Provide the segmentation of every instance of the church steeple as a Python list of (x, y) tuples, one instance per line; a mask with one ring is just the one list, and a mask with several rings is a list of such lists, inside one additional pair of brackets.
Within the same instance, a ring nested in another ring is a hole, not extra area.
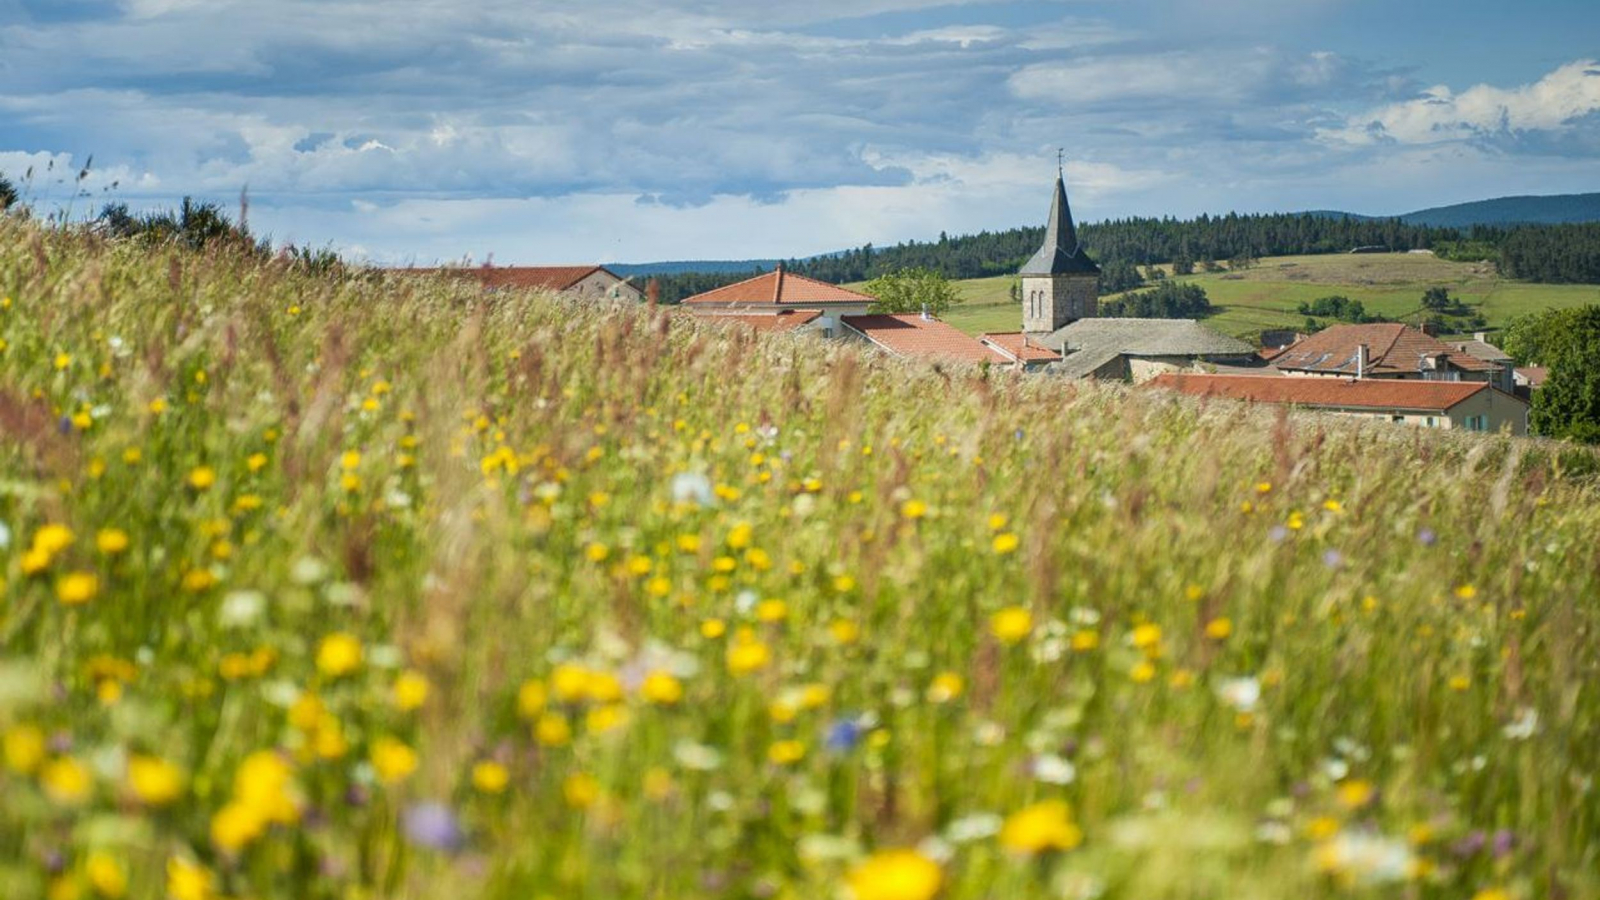
[(1064, 184), (1064, 175), (1058, 170), (1049, 221), (1041, 249), (1021, 268), (1019, 275), (1099, 274), (1099, 268), (1082, 250), (1073, 220)]

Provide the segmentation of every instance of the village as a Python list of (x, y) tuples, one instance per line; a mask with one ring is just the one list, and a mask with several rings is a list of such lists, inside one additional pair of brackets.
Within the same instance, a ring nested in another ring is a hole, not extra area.
[[(893, 356), (950, 365), (978, 365), (1048, 377), (1122, 382), (1199, 397), (1277, 405), (1431, 428), (1527, 435), (1531, 393), (1543, 380), (1541, 368), (1520, 368), (1481, 331), (1468, 340), (1447, 341), (1405, 323), (1342, 324), (1260, 348), (1193, 319), (1102, 317), (1099, 304), (1100, 269), (1080, 243), (1062, 174), (1058, 171), (1042, 246), (1018, 271), (1022, 301), (1020, 330), (969, 335), (927, 312), (894, 314), (875, 311), (875, 297), (789, 271), (780, 263), (771, 271), (684, 299), (681, 310), (702, 320), (769, 333), (809, 334), (824, 340), (853, 341)], [(645, 292), (601, 265), (549, 267), (486, 267), (432, 270), (478, 281), (486, 290), (541, 289), (579, 298), (645, 301)]]

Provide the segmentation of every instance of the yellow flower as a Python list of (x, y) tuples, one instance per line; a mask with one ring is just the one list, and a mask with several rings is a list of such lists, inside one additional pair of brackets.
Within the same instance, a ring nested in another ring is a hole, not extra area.
[(69, 757), (61, 757), (45, 764), (39, 776), (47, 795), (53, 801), (62, 805), (78, 805), (89, 799), (93, 786), (92, 775), (86, 766)]
[(128, 784), (134, 795), (143, 803), (150, 806), (164, 806), (174, 801), (182, 792), (184, 780), (183, 773), (174, 765), (157, 757), (146, 755), (133, 755), (127, 763), (127, 776)]
[(1340, 512), (1343, 508), (1341, 502), (1335, 499), (1329, 499), (1324, 502), (1323, 507), (1326, 510), (1330, 512)]
[(413, 670), (408, 670), (397, 677), (393, 687), (393, 696), (395, 704), (401, 711), (411, 711), (419, 708), (426, 702), (430, 689), (430, 685), (425, 675)]
[(805, 747), (801, 742), (793, 740), (782, 740), (774, 743), (769, 747), (768, 754), (769, 761), (776, 765), (786, 765), (797, 762), (803, 758), (806, 752)]
[(991, 619), (991, 633), (1004, 644), (1016, 644), (1029, 636), (1033, 627), (1033, 617), (1028, 609), (1017, 606), (1001, 609)]
[(650, 702), (662, 705), (672, 705), (678, 703), (683, 695), (683, 686), (679, 680), (667, 672), (653, 671), (645, 677), (640, 687), (640, 694)]
[(1298, 511), (1292, 511), (1288, 517), (1285, 524), (1290, 530), (1300, 530), (1304, 525), (1303, 515)]
[(1451, 677), (1448, 682), (1448, 685), (1452, 691), (1459, 692), (1465, 692), (1470, 688), (1471, 682), (1469, 676), (1462, 674), (1458, 674)]
[(54, 368), (57, 370), (64, 370), (71, 365), (73, 358), (70, 354), (64, 353), (58, 353), (54, 360)]
[(568, 776), (563, 783), (563, 796), (568, 805), (577, 809), (584, 809), (589, 807), (599, 798), (600, 787), (597, 781), (591, 776), (585, 773), (579, 772)]
[(7, 729), (0, 743), (6, 765), (13, 771), (24, 775), (33, 773), (44, 759), (46, 752), (46, 738), (42, 730), (32, 724), (20, 724)]
[(846, 882), (853, 900), (932, 900), (942, 885), (942, 872), (936, 863), (914, 850), (904, 849), (889, 849), (876, 852), (850, 870), (846, 876)]
[(323, 638), (319, 645), (316, 657), (316, 666), (319, 672), (328, 677), (341, 677), (353, 671), (361, 664), (363, 653), (361, 644), (356, 638), (346, 633), (335, 633)]
[(613, 702), (591, 708), (585, 718), (585, 724), (589, 734), (604, 734), (622, 727), (627, 724), (629, 716), (626, 708)]
[(518, 715), (525, 719), (535, 718), (545, 708), (547, 701), (547, 691), (543, 682), (536, 679), (527, 680), (519, 687), (517, 699)]
[(1154, 665), (1149, 660), (1142, 660), (1129, 670), (1129, 676), (1134, 682), (1142, 684), (1152, 681), (1157, 673)]
[(603, 561), (609, 556), (610, 550), (606, 545), (599, 543), (592, 543), (587, 546), (585, 551), (587, 558), (592, 562), (598, 563)]
[(1336, 793), (1336, 799), (1340, 806), (1353, 810), (1366, 806), (1374, 799), (1376, 792), (1371, 783), (1360, 779), (1352, 779), (1342, 782), (1338, 787)]
[(947, 703), (961, 696), (964, 689), (963, 680), (959, 674), (951, 671), (946, 671), (937, 675), (930, 684), (926, 692), (926, 697), (929, 702), (937, 704)]
[(405, 780), (416, 770), (418, 763), (416, 752), (399, 740), (389, 737), (382, 737), (373, 742), (370, 752), (370, 760), (381, 783), (392, 785)]
[(233, 793), (236, 800), (265, 822), (291, 824), (299, 818), (299, 810), (295, 802), (292, 767), (281, 757), (271, 750), (259, 750), (247, 755), (234, 774)]
[(1082, 839), (1082, 832), (1072, 820), (1068, 803), (1060, 800), (1047, 800), (1028, 806), (1013, 813), (1005, 820), (999, 835), (1000, 844), (1010, 852), (1030, 856), (1054, 850), (1068, 851), (1079, 845)]
[(561, 713), (548, 712), (541, 715), (535, 725), (535, 737), (541, 745), (549, 747), (557, 747), (564, 746), (571, 742), (571, 727), (567, 720)]
[(127, 894), (128, 878), (125, 867), (116, 857), (103, 850), (95, 850), (90, 853), (85, 864), (85, 873), (90, 884), (99, 895), (110, 900), (116, 900)]
[(767, 667), (771, 660), (771, 654), (767, 645), (756, 639), (750, 637), (736, 640), (728, 646), (726, 655), (728, 668), (733, 675), (747, 675)]
[(1073, 634), (1070, 640), (1071, 649), (1077, 652), (1088, 652), (1098, 648), (1100, 641), (1100, 636), (1097, 631), (1089, 629), (1081, 629)]
[(1503, 888), (1495, 887), (1481, 889), (1473, 895), (1472, 900), (1512, 900), (1511, 894)]
[(828, 627), (830, 635), (835, 642), (841, 645), (847, 645), (855, 643), (860, 638), (860, 627), (854, 620), (840, 618), (831, 622)]
[(256, 840), (265, 832), (267, 821), (259, 810), (243, 802), (234, 801), (226, 804), (212, 816), (209, 832), (212, 843), (224, 852), (235, 853)]
[(200, 864), (177, 857), (168, 858), (166, 869), (167, 879), (166, 890), (173, 900), (211, 900), (214, 896), (214, 877), (210, 871)]
[(783, 600), (775, 599), (769, 599), (759, 603), (756, 608), (756, 616), (759, 621), (771, 623), (783, 621), (787, 616), (788, 610), (787, 604)]
[(75, 539), (74, 533), (64, 525), (54, 524), (48, 524), (38, 529), (33, 537), (32, 548), (48, 555), (53, 555), (65, 549), (73, 543)]
[(246, 464), (249, 471), (253, 473), (258, 472), (265, 467), (268, 461), (267, 455), (260, 452), (256, 452), (247, 457)]
[(125, 551), (129, 545), (129, 535), (121, 529), (115, 528), (107, 528), (99, 531), (96, 538), (97, 547), (103, 554), (114, 555)]
[(1139, 649), (1148, 651), (1159, 646), (1162, 636), (1161, 628), (1154, 624), (1147, 623), (1138, 626), (1132, 631), (1131, 639), (1133, 646)]
[(492, 794), (501, 794), (509, 784), (509, 773), (505, 767), (497, 762), (485, 760), (474, 765), (471, 775), (473, 786), (481, 792)]
[(192, 469), (188, 476), (188, 484), (196, 490), (203, 491), (212, 487), (215, 483), (217, 478), (216, 473), (211, 467), (201, 465)]
[(73, 572), (64, 575), (57, 581), (56, 590), (59, 601), (66, 605), (81, 605), (95, 598), (99, 590), (99, 578), (91, 572)]
[(905, 500), (901, 507), (901, 513), (903, 517), (913, 520), (919, 519), (925, 516), (928, 510), (928, 506), (925, 502), (915, 499)]
[(1005, 555), (1014, 552), (1020, 544), (1020, 539), (1017, 534), (1010, 532), (1004, 532), (994, 536), (992, 543), (992, 550), (999, 555)]
[(726, 632), (726, 624), (722, 619), (712, 618), (702, 622), (700, 626), (700, 631), (703, 637), (707, 639), (716, 639), (722, 637)]
[(1477, 590), (1472, 584), (1462, 584), (1454, 589), (1454, 595), (1459, 599), (1465, 601), (1474, 599), (1477, 594)]
[(1226, 617), (1219, 617), (1208, 622), (1205, 628), (1205, 635), (1214, 640), (1224, 640), (1232, 634), (1233, 627), (1230, 619)]

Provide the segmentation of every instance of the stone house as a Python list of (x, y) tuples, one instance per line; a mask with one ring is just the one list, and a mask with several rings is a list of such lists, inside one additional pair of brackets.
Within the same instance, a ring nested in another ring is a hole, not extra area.
[(1431, 381), (1377, 378), (1307, 378), (1236, 375), (1170, 374), (1157, 375), (1148, 386), (1169, 389), (1192, 396), (1274, 404), (1431, 428), (1453, 428), (1484, 432), (1505, 432), (1516, 435), (1527, 434), (1528, 403), (1483, 381)]

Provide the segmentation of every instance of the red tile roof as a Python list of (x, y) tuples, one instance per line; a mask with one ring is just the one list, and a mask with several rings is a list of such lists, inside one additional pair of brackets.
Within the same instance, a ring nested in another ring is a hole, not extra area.
[(791, 331), (814, 321), (823, 314), (820, 310), (783, 309), (768, 311), (755, 311), (734, 313), (711, 310), (695, 310), (695, 317), (703, 321), (741, 325), (766, 333), (781, 333)]
[(867, 337), (872, 342), (897, 355), (955, 362), (1010, 364), (1012, 360), (944, 322), (914, 314), (841, 316), (843, 324)]
[(1485, 382), (1453, 382), (1388, 379), (1349, 379), (1295, 376), (1199, 375), (1166, 373), (1148, 382), (1148, 386), (1172, 389), (1189, 395), (1312, 407), (1431, 411), (1448, 410), (1481, 391), (1493, 389)]
[(424, 274), (441, 274), (478, 281), (487, 289), (541, 289), (560, 292), (567, 289), (597, 271), (609, 271), (595, 265), (581, 266), (531, 267), (489, 267), (426, 269), (412, 270)]
[(1480, 372), (1497, 372), (1496, 366), (1459, 351), (1415, 328), (1399, 323), (1379, 323), (1375, 324), (1334, 326), (1307, 337), (1269, 358), (1277, 368), (1328, 373), (1357, 374), (1357, 346), (1367, 344), (1369, 361), (1368, 374), (1386, 374), (1417, 373), (1422, 355), (1447, 354), (1449, 364), (1463, 371)]
[(780, 268), (749, 279), (686, 298), (683, 303), (689, 305), (764, 306), (783, 305), (808, 306), (842, 304), (856, 305), (873, 303), (875, 298), (814, 279), (788, 272)]
[(992, 333), (981, 335), (979, 340), (997, 348), (1004, 354), (1008, 355), (1013, 359), (1024, 362), (1046, 362), (1057, 361), (1062, 358), (1060, 354), (1029, 340), (1024, 332), (1010, 332), (1008, 333)]

